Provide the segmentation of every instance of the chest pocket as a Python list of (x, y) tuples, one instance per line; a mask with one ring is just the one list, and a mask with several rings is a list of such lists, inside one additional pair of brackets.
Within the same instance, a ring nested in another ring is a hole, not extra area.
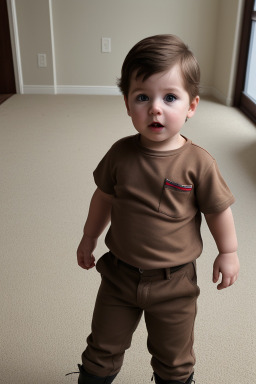
[(169, 180), (170, 179), (165, 179), (160, 200), (159, 207), (158, 211), (168, 216), (176, 218), (180, 218), (186, 214), (187, 209), (189, 209), (190, 204), (187, 203), (192, 192), (193, 186), (191, 185), (182, 185)]

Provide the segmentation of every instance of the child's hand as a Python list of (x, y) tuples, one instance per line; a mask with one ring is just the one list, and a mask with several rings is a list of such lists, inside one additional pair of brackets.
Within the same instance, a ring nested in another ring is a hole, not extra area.
[(84, 235), (78, 247), (77, 252), (77, 261), (79, 266), (84, 269), (89, 269), (94, 267), (95, 265), (95, 259), (93, 255), (93, 252), (96, 247), (97, 243), (97, 238), (92, 238), (85, 235)]
[(213, 282), (215, 283), (219, 280), (220, 274), (221, 272), (222, 276), (222, 280), (220, 284), (218, 284), (217, 289), (220, 290), (224, 288), (226, 288), (232, 285), (237, 280), (239, 272), (240, 266), (238, 257), (236, 252), (232, 252), (234, 253), (220, 253), (217, 257), (214, 263), (213, 268)]

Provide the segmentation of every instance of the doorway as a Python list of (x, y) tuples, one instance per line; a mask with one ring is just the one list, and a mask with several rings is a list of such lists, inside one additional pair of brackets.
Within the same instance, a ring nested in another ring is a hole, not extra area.
[(7, 6), (7, 0), (0, 0), (0, 61), (0, 104), (11, 96), (16, 93), (15, 77), (14, 70), (11, 42), (9, 23), (8, 13)]

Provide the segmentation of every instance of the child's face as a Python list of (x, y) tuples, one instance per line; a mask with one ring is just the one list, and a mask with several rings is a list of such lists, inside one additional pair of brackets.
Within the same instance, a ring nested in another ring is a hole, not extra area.
[(132, 119), (133, 124), (135, 128), (141, 135), (141, 141), (144, 146), (152, 149), (163, 150), (170, 150), (180, 148), (184, 143), (184, 139), (180, 136), (180, 131), (187, 117), (189, 118), (193, 116), (199, 101), (198, 96), (190, 103), (189, 93), (185, 90), (183, 79), (178, 65), (174, 65), (169, 71), (154, 74), (143, 82), (141, 78), (136, 79), (135, 74), (132, 75), (128, 97), (125, 100), (128, 114)]

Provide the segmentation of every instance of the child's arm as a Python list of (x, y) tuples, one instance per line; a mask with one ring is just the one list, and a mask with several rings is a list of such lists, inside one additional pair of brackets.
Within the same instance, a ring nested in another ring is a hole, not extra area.
[(214, 214), (204, 214), (209, 228), (215, 240), (219, 253), (214, 263), (213, 268), (213, 282), (215, 283), (219, 280), (220, 272), (222, 275), (222, 281), (217, 287), (219, 290), (230, 286), (237, 280), (240, 267), (238, 258), (237, 253), (237, 240), (234, 222), (232, 212), (230, 207), (222, 212)]
[(89, 269), (95, 266), (95, 259), (93, 255), (93, 252), (96, 247), (98, 238), (101, 234), (107, 225), (110, 221), (111, 210), (112, 206), (112, 202), (113, 196), (103, 192), (97, 188), (92, 197), (89, 210), (88, 216), (85, 225), (84, 230), (84, 234), (80, 243), (78, 247), (77, 253), (77, 257), (78, 265), (84, 269)]

